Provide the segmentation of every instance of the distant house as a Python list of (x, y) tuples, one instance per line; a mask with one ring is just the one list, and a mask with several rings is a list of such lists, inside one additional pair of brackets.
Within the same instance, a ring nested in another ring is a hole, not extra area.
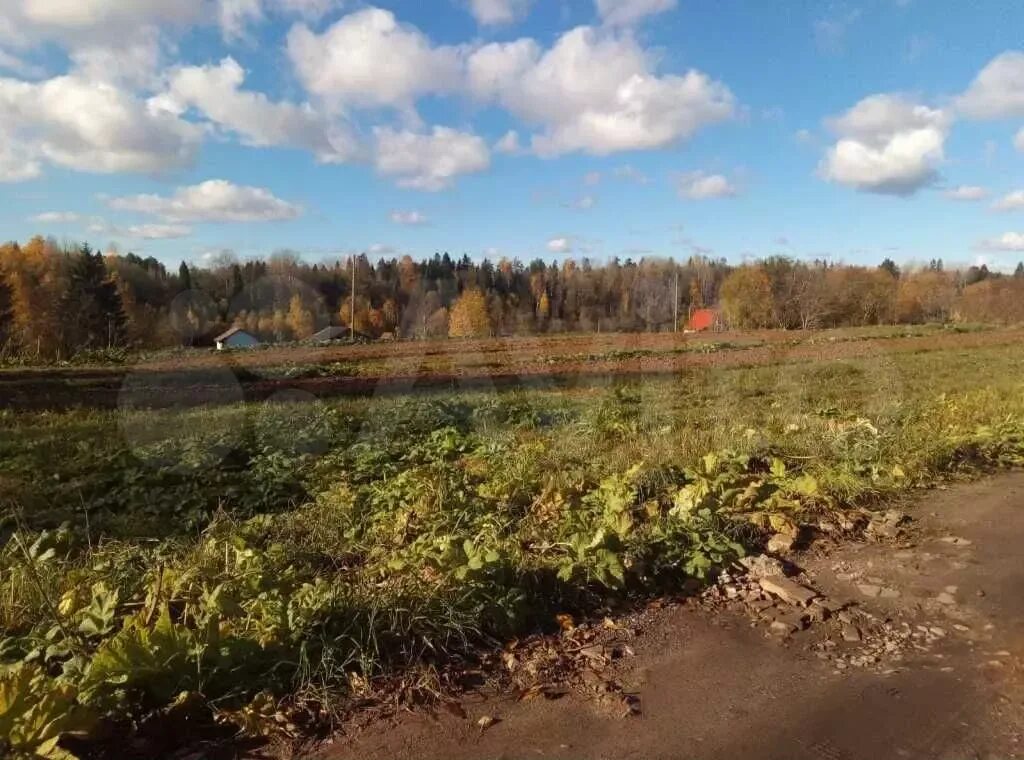
[(714, 309), (697, 309), (691, 315), (687, 325), (686, 330), (690, 332), (701, 332), (720, 328), (720, 315), (718, 311)]
[(344, 339), (348, 337), (350, 333), (349, 328), (337, 326), (329, 326), (313, 334), (308, 340), (316, 342), (325, 342)]
[(259, 339), (250, 333), (238, 327), (233, 327), (215, 338), (215, 342), (217, 350), (248, 348), (258, 347), (261, 343)]

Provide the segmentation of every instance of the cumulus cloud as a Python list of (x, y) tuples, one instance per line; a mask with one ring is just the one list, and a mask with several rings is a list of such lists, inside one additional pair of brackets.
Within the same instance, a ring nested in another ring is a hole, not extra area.
[(436, 125), (430, 133), (422, 133), (406, 130), (398, 131), (388, 127), (379, 127), (373, 130), (376, 141), (375, 166), (382, 175), (395, 178), (398, 186), (434, 192), (451, 187), (459, 176), (486, 170), (490, 165), (490, 153), (484, 140), (476, 135)]
[(1024, 190), (1018, 190), (1008, 194), (993, 204), (993, 209), (999, 211), (1015, 211), (1024, 209)]
[(417, 28), (399, 23), (391, 11), (372, 7), (344, 16), (319, 35), (304, 24), (295, 25), (288, 34), (287, 51), (298, 77), (308, 91), (338, 105), (354, 105), (368, 107), (393, 107), (411, 109), (416, 98), (421, 95), (456, 91), (462, 79), (461, 54), (457, 47), (436, 46)]
[(813, 27), (815, 42), (819, 50), (824, 53), (837, 54), (845, 50), (848, 30), (860, 17), (860, 10), (853, 10), (835, 14), (829, 17), (819, 19), (815, 21)]
[(829, 119), (828, 126), (840, 138), (827, 152), (818, 170), (825, 179), (863, 191), (899, 195), (908, 195), (937, 180), (938, 166), (944, 159), (944, 145), (950, 121), (948, 115), (940, 110), (913, 103), (898, 95), (880, 94), (866, 97), (840, 117)]
[(988, 63), (979, 73), (966, 91), (955, 100), (956, 107), (965, 116), (976, 119), (995, 119), (1024, 116), (1024, 52), (1009, 51), (1001, 54)]
[(80, 215), (74, 212), (66, 212), (53, 211), (36, 214), (28, 219), (32, 222), (51, 224), (66, 224), (76, 222), (80, 220)]
[(492, 26), (509, 24), (520, 20), (528, 14), (532, 0), (469, 0), (468, 5), (470, 11), (479, 24), (486, 26)]
[(17, 35), (27, 42), (54, 41), (68, 49), (73, 49), (81, 45), (116, 47), (130, 44), (138, 35), (157, 30), (166, 32), (181, 31), (193, 26), (219, 25), (226, 40), (235, 40), (245, 37), (250, 26), (266, 19), (269, 14), (284, 16), (298, 15), (311, 20), (318, 19), (338, 5), (338, 0), (4, 0), (0, 5), (0, 37), (4, 29), (17, 30)]
[(391, 212), (390, 217), (393, 222), (398, 224), (410, 226), (421, 226), (429, 223), (429, 218), (423, 213), (417, 210), (412, 210), (406, 211), (396, 210)]
[(114, 85), (86, 80), (77, 76), (62, 76), (36, 83), (0, 78), (0, 111), (6, 115), (0, 122), (0, 175), (11, 178), (36, 176), (43, 162), (77, 170), (101, 173), (130, 172), (153, 173), (188, 165), (194, 160), (203, 131), (171, 114), (154, 108)]
[(631, 182), (638, 184), (647, 184), (651, 181), (647, 175), (633, 166), (628, 164), (614, 168), (613, 174), (616, 178)]
[(977, 201), (985, 199), (989, 193), (985, 187), (962, 185), (945, 191), (943, 194), (948, 199), (960, 201)]
[(1019, 151), (1024, 152), (1024, 127), (1016, 134), (1014, 141), (1015, 148)]
[(216, 65), (177, 68), (171, 73), (167, 92), (156, 100), (160, 106), (179, 115), (192, 107), (219, 126), (240, 136), (246, 144), (254, 146), (283, 146), (304, 149), (313, 153), (323, 163), (338, 163), (354, 158), (359, 152), (358, 142), (350, 130), (342, 124), (329, 120), (310, 105), (271, 101), (262, 93), (242, 90), (246, 72), (229, 56)]
[(701, 200), (717, 198), (732, 197), (737, 194), (736, 188), (725, 176), (718, 174), (707, 174), (702, 171), (696, 171), (680, 175), (676, 181), (677, 192), (681, 198), (692, 200)]
[(550, 252), (563, 254), (572, 252), (572, 241), (567, 237), (556, 237), (549, 240), (547, 244), (547, 248)]
[(1024, 251), (1024, 233), (1012, 232), (1007, 232), (998, 237), (982, 241), (978, 247), (984, 250), (1001, 251)]
[(517, 154), (523, 151), (520, 143), (519, 134), (516, 130), (509, 130), (494, 146), (494, 150), (499, 153), (510, 154)]
[(630, 33), (580, 27), (566, 33), (546, 52), (531, 38), (508, 43), (493, 43), (479, 48), (468, 57), (467, 70), (470, 89), (482, 100), (495, 102), (523, 120), (543, 128), (532, 140), (533, 151), (546, 157), (576, 151), (604, 155), (620, 151), (659, 148), (684, 140), (701, 128), (733, 117), (736, 101), (727, 86), (694, 69), (683, 75), (655, 75), (652, 60)]
[(189, 236), (192, 231), (188, 226), (172, 224), (163, 224), (155, 223), (129, 226), (126, 231), (129, 236), (141, 239), (175, 239)]
[(678, 0), (595, 0), (595, 4), (598, 14), (604, 23), (612, 25), (626, 25), (635, 23), (646, 17), (669, 11), (675, 8)]
[(112, 209), (156, 216), (168, 222), (264, 222), (286, 220), (298, 217), (302, 212), (301, 208), (276, 197), (268, 189), (246, 186), (239, 186), (225, 180), (209, 180), (197, 185), (179, 188), (172, 196), (145, 194), (108, 199), (107, 203)]

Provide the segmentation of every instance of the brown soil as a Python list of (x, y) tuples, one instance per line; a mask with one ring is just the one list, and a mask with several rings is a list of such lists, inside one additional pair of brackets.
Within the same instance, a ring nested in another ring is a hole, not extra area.
[[(640, 715), (623, 719), (595, 700), (572, 695), (556, 700), (517, 701), (509, 695), (477, 695), (466, 700), (467, 720), (451, 714), (411, 714), (337, 741), (321, 753), (322, 760), (537, 758), (689, 758), (846, 760), (892, 758), (990, 759), (1019, 757), (1024, 720), (1024, 567), (1019, 554), (1024, 537), (1024, 474), (1018, 473), (927, 494), (906, 510), (915, 520), (907, 536), (894, 542), (818, 546), (789, 558), (805, 572), (801, 578), (836, 602), (848, 604), (864, 634), (861, 642), (845, 642), (834, 619), (781, 639), (740, 609), (710, 611), (708, 604), (681, 604), (648, 613), (628, 645), (635, 654), (622, 660), (615, 673), (624, 690), (639, 697)], [(861, 586), (886, 588), (886, 597), (866, 595)], [(899, 646), (880, 647), (902, 631), (909, 631)], [(477, 722), (484, 715), (499, 720), (484, 731)]]
[[(298, 391), (304, 398), (399, 393), (424, 388), (572, 387), (617, 377), (669, 375), (694, 368), (715, 368), (885, 356), (891, 354), (957, 349), (966, 350), (1024, 343), (1024, 330), (1012, 329), (970, 333), (939, 333), (915, 337), (865, 337), (840, 333), (763, 332), (693, 336), (666, 334), (642, 335), (596, 335), (395, 344), (324, 348), (296, 347), (224, 354), (208, 353), (114, 369), (19, 370), (0, 373), (0, 408), (29, 409), (84, 407), (116, 408), (124, 404), (143, 407), (178, 407), (268, 399), (284, 391)], [(340, 361), (351, 367), (339, 375), (285, 379), (270, 375), (268, 368), (284, 364), (325, 366)], [(705, 353), (698, 346), (712, 341), (733, 343), (731, 347)], [(650, 353), (640, 356), (604, 357), (614, 351)]]

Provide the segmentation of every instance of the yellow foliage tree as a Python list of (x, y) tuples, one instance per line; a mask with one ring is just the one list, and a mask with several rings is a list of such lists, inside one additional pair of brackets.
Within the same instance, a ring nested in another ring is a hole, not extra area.
[(471, 289), (465, 291), (453, 305), (449, 317), (449, 324), (448, 331), (449, 337), (485, 337), (492, 334), (492, 330), (486, 300), (482, 292), (476, 289)]
[(733, 326), (743, 328), (761, 328), (769, 326), (773, 319), (773, 296), (770, 281), (763, 267), (746, 265), (734, 270), (723, 282), (720, 295), (722, 307), (726, 320)]
[(287, 318), (288, 325), (295, 339), (302, 340), (307, 338), (314, 332), (315, 326), (314, 318), (312, 312), (306, 308), (300, 295), (296, 293), (292, 297), (290, 301), (289, 310)]

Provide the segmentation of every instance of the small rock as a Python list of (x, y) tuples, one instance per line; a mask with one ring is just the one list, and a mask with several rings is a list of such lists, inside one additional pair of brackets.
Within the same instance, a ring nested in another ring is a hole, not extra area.
[(881, 594), (881, 589), (879, 586), (871, 584), (858, 584), (858, 588), (863, 595), (872, 598), (877, 597)]
[(896, 589), (886, 587), (881, 589), (880, 595), (882, 598), (893, 599), (899, 598), (902, 594)]
[(949, 544), (960, 547), (966, 547), (972, 545), (972, 541), (961, 537), (953, 536), (947, 536), (940, 539), (942, 541)]
[(941, 638), (946, 636), (946, 632), (943, 628), (939, 627), (932, 627), (928, 630), (933, 634)]
[(781, 620), (773, 620), (770, 626), (771, 632), (774, 634), (783, 636), (788, 635), (798, 629)]
[(752, 577), (756, 578), (781, 577), (785, 576), (783, 564), (778, 560), (764, 555), (754, 555), (741, 558), (738, 563), (743, 566)]
[(767, 551), (772, 554), (784, 554), (791, 551), (795, 542), (795, 537), (784, 533), (777, 533), (770, 538), (767, 544)]
[(980, 598), (984, 597), (986, 596), (986, 592), (982, 589), (978, 589), (975, 594)]
[(958, 587), (954, 585), (944, 587), (944, 592), (954, 595), (958, 593)]
[(858, 628), (848, 623), (843, 625), (842, 632), (843, 639), (848, 642), (859, 642), (862, 640), (862, 636)]
[(784, 577), (766, 577), (759, 580), (761, 587), (767, 592), (794, 606), (806, 607), (818, 594), (814, 591)]
[(947, 606), (952, 606), (956, 605), (956, 600), (951, 594), (947, 592), (943, 592), (938, 595), (935, 599), (941, 604)]
[(843, 609), (844, 605), (824, 597), (818, 597), (813, 601), (813, 605), (821, 607), (831, 614), (838, 612)]

